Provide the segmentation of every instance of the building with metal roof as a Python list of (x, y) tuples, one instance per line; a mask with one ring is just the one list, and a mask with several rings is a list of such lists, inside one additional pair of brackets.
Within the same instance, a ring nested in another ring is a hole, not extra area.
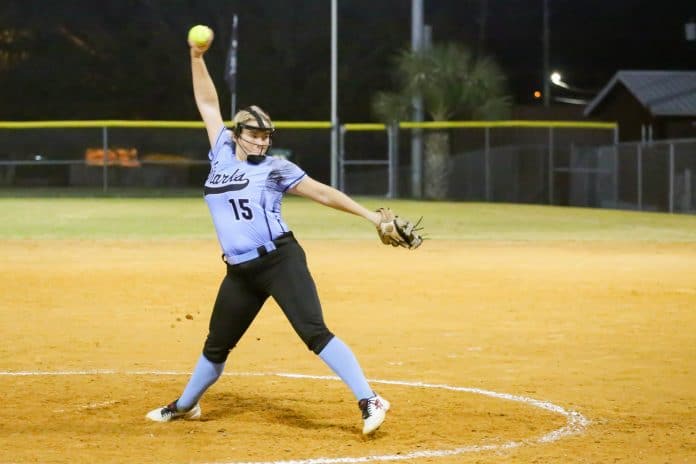
[(624, 141), (682, 138), (696, 138), (696, 71), (619, 71), (613, 77), (587, 106), (583, 112), (584, 116), (596, 119), (617, 121), (619, 125), (620, 139)]

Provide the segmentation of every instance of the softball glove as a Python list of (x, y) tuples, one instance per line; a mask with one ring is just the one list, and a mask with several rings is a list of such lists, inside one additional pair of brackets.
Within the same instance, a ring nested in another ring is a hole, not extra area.
[(380, 208), (376, 211), (381, 214), (381, 220), (377, 228), (378, 236), (385, 245), (399, 246), (410, 249), (416, 249), (422, 244), (423, 239), (419, 231), (423, 229), (419, 227), (422, 218), (418, 220), (415, 224), (408, 220), (395, 215), (391, 209), (387, 208)]

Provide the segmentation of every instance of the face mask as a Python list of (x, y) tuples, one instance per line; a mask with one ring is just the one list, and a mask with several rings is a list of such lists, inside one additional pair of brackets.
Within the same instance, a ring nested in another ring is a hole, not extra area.
[[(268, 135), (268, 143), (263, 145), (258, 144), (253, 141), (246, 139), (242, 136), (241, 131), (237, 133), (238, 140), (237, 145), (242, 141), (247, 144), (257, 147), (260, 147), (261, 154), (251, 154), (247, 153), (247, 159), (253, 164), (257, 164), (262, 161), (263, 157), (268, 151), (272, 144), (272, 136), (273, 130), (267, 131)], [(259, 128), (242, 125), (238, 125), (243, 128), (257, 130)], [(245, 152), (247, 151), (242, 147), (240, 147)], [(257, 159), (257, 161), (252, 161), (252, 159)]]

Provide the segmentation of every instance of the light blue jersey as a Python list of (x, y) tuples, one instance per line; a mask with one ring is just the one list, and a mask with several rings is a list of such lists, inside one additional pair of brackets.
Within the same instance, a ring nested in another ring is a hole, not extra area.
[(240, 161), (235, 156), (233, 144), (227, 129), (223, 128), (209, 154), (211, 165), (210, 173), (204, 185), (205, 197), (223, 253), (228, 256), (242, 254), (254, 249), (290, 230), (281, 217), (281, 203), (283, 194), (290, 188), (294, 186), (307, 174), (292, 162), (271, 157), (266, 157), (258, 165)]

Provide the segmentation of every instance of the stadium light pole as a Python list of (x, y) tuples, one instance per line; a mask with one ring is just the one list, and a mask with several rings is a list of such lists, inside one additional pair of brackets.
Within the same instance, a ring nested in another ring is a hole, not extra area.
[(550, 104), (550, 86), (549, 79), (550, 75), (549, 54), (550, 33), (549, 26), (549, 15), (548, 0), (543, 0), (543, 32), (542, 36), (543, 60), (543, 96), (544, 106), (548, 107)]
[(338, 189), (338, 134), (337, 97), (337, 0), (331, 0), (331, 172), (331, 186)]
[[(422, 170), (423, 144), (422, 129), (418, 128), (412, 129), (411, 146), (411, 188), (413, 198), (422, 198)], [(412, 26), (411, 33), (412, 51), (419, 52), (423, 49), (424, 41), (424, 37), (423, 0), (412, 0)], [(413, 111), (413, 122), (419, 122), (423, 121), (423, 104), (421, 96), (417, 96), (412, 99)]]

